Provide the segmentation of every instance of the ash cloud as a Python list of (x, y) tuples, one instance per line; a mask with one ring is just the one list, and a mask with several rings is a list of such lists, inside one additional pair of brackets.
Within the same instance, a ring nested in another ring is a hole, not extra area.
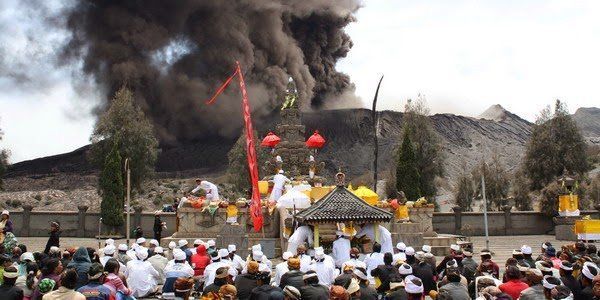
[(235, 60), (239, 60), (244, 69), (255, 122), (260, 122), (261, 118), (274, 112), (279, 105), (289, 75), (295, 79), (304, 109), (331, 107), (354, 88), (348, 76), (335, 70), (336, 61), (345, 56), (353, 45), (343, 28), (353, 20), (353, 13), (361, 6), (358, 0), (327, 1), (323, 0), (261, 0), (215, 1), (185, 0), (172, 1), (156, 0), (135, 1), (97, 0), (78, 0), (64, 12), (67, 17), (66, 27), (71, 35), (61, 54), (61, 64), (66, 65), (79, 61), (83, 62), (81, 69), (87, 76), (92, 76), (105, 95), (106, 102), (100, 105), (99, 112), (106, 108), (114, 91), (124, 84), (133, 89), (138, 103), (155, 124), (155, 128), (162, 142), (167, 145), (217, 135), (233, 137), (237, 134), (242, 121), (238, 87), (230, 88), (213, 106), (207, 107), (203, 103), (233, 70)]

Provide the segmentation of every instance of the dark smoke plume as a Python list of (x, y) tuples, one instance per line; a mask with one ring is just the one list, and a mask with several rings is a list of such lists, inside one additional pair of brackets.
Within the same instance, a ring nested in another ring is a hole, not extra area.
[[(239, 60), (244, 69), (256, 122), (279, 107), (288, 76), (295, 78), (304, 109), (326, 106), (329, 97), (334, 98), (353, 88), (348, 76), (335, 70), (336, 61), (346, 55), (353, 44), (343, 28), (353, 20), (353, 14), (359, 7), (359, 0), (227, 0), (120, 0), (79, 0), (68, 11), (67, 27), (73, 34), (63, 53), (64, 64), (83, 58), (83, 72), (94, 77), (108, 99), (124, 83), (134, 90), (136, 100), (152, 120), (162, 143), (169, 144), (216, 135), (233, 136), (241, 123), (240, 100), (237, 86), (231, 88), (210, 108), (202, 103), (233, 70), (235, 60)], [(104, 103), (100, 111), (109, 103)]]

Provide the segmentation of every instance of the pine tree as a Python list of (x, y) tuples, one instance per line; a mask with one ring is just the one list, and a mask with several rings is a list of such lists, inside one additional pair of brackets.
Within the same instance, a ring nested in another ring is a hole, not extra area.
[(123, 206), (124, 188), (121, 169), (122, 165), (122, 161), (119, 152), (117, 143), (114, 143), (112, 148), (109, 154), (106, 158), (103, 168), (100, 174), (99, 181), (100, 194), (102, 198), (101, 207), (101, 211), (102, 223), (106, 225), (115, 227), (123, 225)]
[(416, 164), (415, 155), (412, 142), (411, 141), (411, 134), (410, 130), (405, 130), (403, 136), (403, 141), (399, 149), (397, 166), (396, 167), (396, 186), (398, 191), (403, 191), (408, 201), (414, 201), (421, 197), (421, 194), (419, 186), (420, 175)]
[(565, 169), (580, 176), (584, 175), (588, 171), (589, 167), (586, 154), (586, 144), (575, 122), (569, 114), (564, 104), (558, 99), (555, 104), (554, 113), (552, 114), (549, 108), (543, 110), (537, 120), (526, 148), (526, 152), (524, 160), (524, 170), (531, 183), (531, 190), (540, 190), (561, 175)]
[(109, 108), (99, 119), (95, 126), (94, 131), (90, 139), (92, 143), (90, 158), (93, 163), (100, 167), (102, 167), (115, 142), (118, 141), (118, 149), (121, 157), (130, 159), (131, 177), (131, 183), (133, 187), (139, 189), (143, 180), (153, 173), (158, 153), (158, 142), (153, 133), (153, 127), (140, 108), (135, 106), (133, 94), (129, 89), (123, 87), (116, 92)]

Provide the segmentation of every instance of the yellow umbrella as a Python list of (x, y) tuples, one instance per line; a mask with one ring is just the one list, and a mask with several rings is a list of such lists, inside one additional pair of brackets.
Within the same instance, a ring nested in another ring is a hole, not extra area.
[(379, 197), (375, 192), (365, 186), (359, 186), (356, 190), (352, 191), (355, 195), (371, 205), (374, 205), (378, 203)]

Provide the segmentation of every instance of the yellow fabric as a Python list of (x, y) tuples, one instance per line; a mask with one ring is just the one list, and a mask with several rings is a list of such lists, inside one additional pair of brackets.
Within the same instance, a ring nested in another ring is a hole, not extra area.
[(329, 193), (332, 189), (333, 191), (333, 187), (328, 186), (325, 186), (321, 187), (313, 187), (311, 190), (310, 195), (311, 199), (314, 199), (314, 201), (318, 201), (319, 200)]
[(575, 223), (575, 233), (578, 234), (582, 233), (591, 234), (600, 234), (600, 220), (576, 220)]
[(368, 188), (364, 186), (359, 186), (356, 190), (352, 191), (356, 196), (360, 198), (364, 201), (371, 205), (376, 205), (379, 200), (379, 197), (375, 192)]
[(399, 206), (395, 211), (395, 216), (397, 220), (407, 220), (409, 219), (409, 215), (408, 206), (406, 205), (399, 205)]
[(376, 290), (381, 284), (381, 281), (379, 277), (374, 277), (375, 282), (375, 286)]
[(268, 181), (258, 181), (258, 185), (260, 194), (265, 195), (269, 194), (268, 193), (269, 184)]
[(574, 211), (578, 210), (578, 195), (560, 195), (559, 198), (559, 211), (561, 212), (570, 211)]
[(234, 205), (228, 205), (226, 211), (227, 217), (234, 217), (238, 215), (238, 210), (236, 206)]

